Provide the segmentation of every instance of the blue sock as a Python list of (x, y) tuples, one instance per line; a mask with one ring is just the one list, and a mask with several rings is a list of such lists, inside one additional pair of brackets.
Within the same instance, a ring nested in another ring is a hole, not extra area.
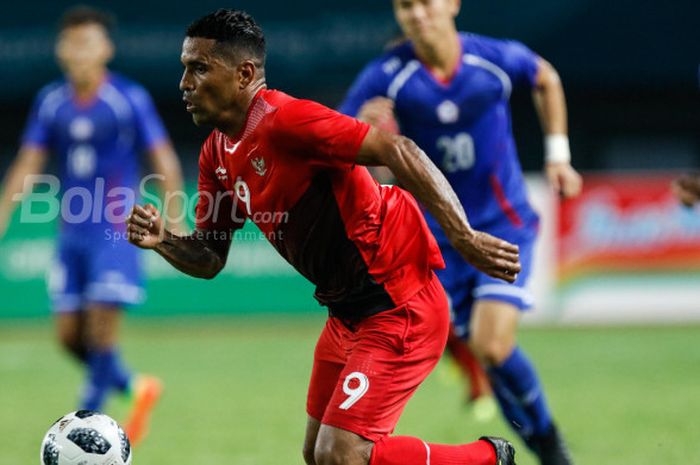
[(112, 388), (124, 391), (128, 389), (130, 380), (130, 375), (123, 366), (116, 350), (112, 349), (105, 350), (92, 350), (88, 352), (87, 356), (88, 378), (80, 408), (91, 410), (101, 410), (107, 395)]
[(117, 350), (113, 348), (112, 353), (113, 358), (112, 363), (112, 386), (117, 390), (121, 392), (127, 392), (130, 388), (131, 378), (131, 374), (124, 364)]
[(87, 356), (87, 365), (88, 371), (87, 382), (85, 387), (81, 404), (81, 409), (94, 410), (100, 411), (102, 407), (107, 394), (111, 387), (111, 362), (112, 356), (110, 351), (89, 350)]
[(494, 395), (499, 404), (502, 412), (511, 427), (516, 431), (519, 436), (525, 440), (533, 435), (534, 427), (530, 418), (524, 410), (514, 394), (507, 388), (506, 382), (499, 377), (498, 370), (494, 367), (488, 367), (487, 372), (491, 382)]
[(533, 366), (522, 351), (517, 346), (503, 364), (497, 367), (491, 367), (489, 370), (496, 395), (501, 405), (504, 414), (512, 424), (518, 425), (523, 424), (521, 428), (515, 427), (517, 433), (526, 440), (532, 435), (541, 436), (548, 432), (553, 422), (538, 378)]

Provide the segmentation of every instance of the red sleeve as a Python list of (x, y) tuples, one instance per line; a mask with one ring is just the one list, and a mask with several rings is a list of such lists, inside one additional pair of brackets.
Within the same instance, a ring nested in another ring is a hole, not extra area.
[(361, 145), (370, 127), (368, 124), (337, 112), (316, 102), (305, 100), (294, 100), (278, 108), (274, 122), (274, 132), (280, 143), (305, 157), (318, 163), (323, 166), (343, 168), (353, 166)]
[(213, 147), (215, 137), (213, 133), (204, 143), (200, 152), (199, 163), (198, 188), (199, 199), (195, 208), (196, 216), (196, 229), (203, 230), (230, 231), (239, 229), (243, 226), (245, 218), (238, 218), (233, 208), (233, 193), (229, 191), (219, 182), (216, 170), (218, 166), (216, 162)]

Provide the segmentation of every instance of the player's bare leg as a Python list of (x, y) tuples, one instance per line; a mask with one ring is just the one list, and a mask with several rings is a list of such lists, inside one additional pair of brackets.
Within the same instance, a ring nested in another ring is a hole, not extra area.
[(346, 464), (351, 465), (359, 464), (364, 465), (369, 463), (373, 443), (353, 433), (326, 425), (322, 425), (320, 421), (312, 417), (308, 417), (303, 450), (303, 455), (306, 465)]
[(86, 360), (87, 349), (84, 334), (85, 316), (85, 312), (81, 311), (67, 312), (57, 313), (55, 317), (55, 322), (58, 340), (62, 347), (75, 358), (83, 364)]
[(123, 312), (120, 308), (112, 305), (94, 303), (89, 305), (86, 313), (87, 317), (86, 334), (91, 349), (96, 350), (103, 350), (111, 348), (117, 344), (122, 317)]
[(321, 424), (316, 439), (314, 453), (315, 465), (366, 465), (370, 463), (370, 457), (374, 443), (354, 433), (332, 426)]
[(302, 453), (304, 460), (307, 465), (314, 465), (316, 464), (314, 455), (317, 435), (321, 425), (320, 421), (310, 416), (308, 416)]
[(553, 421), (545, 400), (544, 394), (533, 366), (516, 344), (516, 334), (520, 313), (516, 307), (508, 303), (495, 300), (480, 300), (475, 303), (472, 315), (470, 331), (471, 343), (476, 354), (486, 363), (494, 392), (501, 406), (504, 415), (533, 452), (537, 454), (542, 465), (570, 465), (572, 461), (568, 451)]

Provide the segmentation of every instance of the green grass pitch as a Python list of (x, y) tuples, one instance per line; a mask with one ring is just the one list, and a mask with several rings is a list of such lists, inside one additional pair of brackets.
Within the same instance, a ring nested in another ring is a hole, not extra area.
[[(305, 391), (310, 369), (312, 350), (324, 318), (307, 316), (184, 320), (134, 319), (124, 327), (124, 354), (132, 367), (161, 376), (167, 387), (154, 419), (150, 436), (135, 452), (133, 465), (185, 464), (200, 465), (265, 465), (302, 464), (301, 447), (305, 422)], [(567, 436), (578, 465), (623, 465), (700, 464), (700, 326), (684, 327), (556, 329), (522, 329), (520, 337), (522, 345), (536, 363), (557, 419)], [(82, 372), (56, 348), (49, 322), (19, 323), (2, 320), (0, 330), (0, 465), (31, 465), (39, 463), (38, 445), (45, 431), (57, 417), (74, 409)], [(396, 433), (416, 435), (428, 441), (450, 443), (471, 441), (483, 433), (515, 437), (499, 417), (488, 423), (476, 423), (464, 405), (462, 387), (444, 360), (411, 400)], [(517, 440), (520, 465), (537, 464)], [(119, 420), (125, 407), (114, 399), (107, 411)]]

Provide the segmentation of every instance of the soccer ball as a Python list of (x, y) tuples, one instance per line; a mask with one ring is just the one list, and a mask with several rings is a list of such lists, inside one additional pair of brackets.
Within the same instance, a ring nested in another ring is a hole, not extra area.
[(130, 465), (132, 458), (130, 442), (122, 429), (117, 422), (108, 416), (95, 411), (82, 410), (66, 414), (55, 422), (48, 431), (43, 439), (40, 451), (40, 465)]

